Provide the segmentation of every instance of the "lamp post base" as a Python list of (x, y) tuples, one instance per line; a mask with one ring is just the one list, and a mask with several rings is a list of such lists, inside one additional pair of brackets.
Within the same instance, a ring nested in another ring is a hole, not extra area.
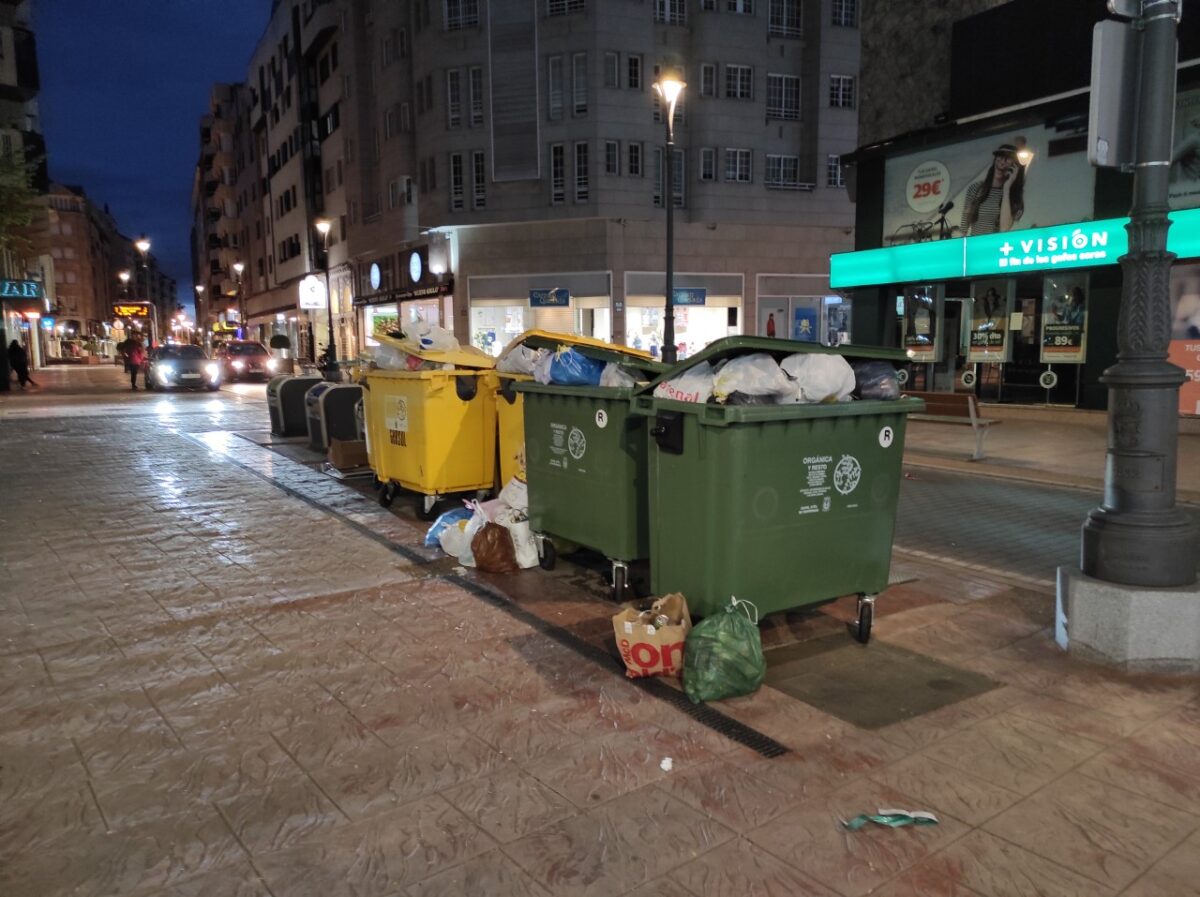
[(1117, 512), (1105, 506), (1091, 510), (1082, 528), (1082, 567), (1088, 576), (1111, 583), (1139, 587), (1162, 588), (1196, 583), (1196, 560), (1200, 553), (1196, 528), (1189, 515), (1177, 508), (1151, 512)]
[[(1080, 659), (1130, 671), (1195, 673), (1200, 670), (1200, 583), (1182, 587), (1159, 589), (1115, 584), (1086, 576), (1076, 568), (1060, 567), (1058, 573), (1055, 630), (1055, 638), (1060, 647)], [(1196, 555), (1189, 555), (1194, 565)]]

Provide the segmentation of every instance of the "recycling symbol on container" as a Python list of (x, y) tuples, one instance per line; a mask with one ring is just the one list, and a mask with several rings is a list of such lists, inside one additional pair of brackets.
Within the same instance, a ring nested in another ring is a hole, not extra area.
[(848, 455), (843, 455), (833, 471), (833, 483), (836, 490), (843, 495), (847, 495), (854, 491), (860, 481), (862, 472), (860, 463), (855, 457)]
[(568, 436), (567, 443), (567, 447), (570, 454), (577, 461), (583, 457), (586, 451), (587, 445), (586, 438), (583, 432), (578, 428), (572, 428)]

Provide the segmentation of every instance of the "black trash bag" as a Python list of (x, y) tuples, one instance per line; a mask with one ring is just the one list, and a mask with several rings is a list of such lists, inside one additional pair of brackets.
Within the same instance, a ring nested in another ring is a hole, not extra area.
[(850, 362), (857, 382), (852, 397), (865, 400), (897, 400), (901, 394), (899, 382), (895, 368), (890, 363), (879, 360)]

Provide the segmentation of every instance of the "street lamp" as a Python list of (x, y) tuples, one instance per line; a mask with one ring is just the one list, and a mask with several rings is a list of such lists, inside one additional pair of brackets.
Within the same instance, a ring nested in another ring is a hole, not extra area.
[(241, 336), (244, 340), (249, 337), (246, 318), (242, 275), (245, 269), (245, 264), (239, 261), (233, 263), (232, 268), (235, 274), (237, 289), (239, 324), (241, 332)]
[(653, 85), (656, 94), (667, 103), (666, 126), (666, 150), (663, 160), (665, 171), (666, 244), (664, 339), (662, 350), (662, 361), (673, 365), (677, 360), (674, 319), (673, 252), (673, 216), (674, 200), (673, 169), (674, 147), (673, 122), (676, 104), (687, 84), (674, 73), (664, 70), (663, 75)]
[(326, 379), (336, 382), (339, 378), (336, 344), (334, 333), (334, 324), (329, 274), (328, 239), (332, 224), (328, 219), (317, 219), (313, 224), (322, 238), (322, 263), (325, 283), (328, 318), (328, 331)]
[(150, 318), (152, 326), (151, 341), (153, 345), (157, 340), (157, 306), (151, 301), (150, 274), (148, 264), (148, 256), (151, 246), (150, 240), (143, 234), (139, 239), (134, 242), (135, 247), (141, 255), (144, 281), (144, 300), (152, 305)]
[(127, 270), (121, 270), (117, 275), (123, 286), (124, 294), (126, 300), (129, 300), (129, 282), (131, 278), (131, 273)]

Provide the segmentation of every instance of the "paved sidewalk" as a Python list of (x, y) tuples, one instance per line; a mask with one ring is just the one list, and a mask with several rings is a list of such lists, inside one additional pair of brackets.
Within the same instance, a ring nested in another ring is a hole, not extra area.
[[(839, 601), (814, 614), (773, 615), (763, 626), (773, 679), (757, 693), (697, 715), (668, 680), (629, 682), (610, 653), (612, 607), (592, 577), (570, 568), (498, 578), (462, 572), (419, 544), (425, 526), (239, 435), (263, 427), (263, 405), (222, 391), (207, 408), (140, 395), (121, 412), (88, 413), (88, 396), (16, 419), (0, 397), (0, 615), (0, 894), (283, 897), (497, 895), (1014, 897), (1021, 895), (1176, 897), (1200, 894), (1200, 690), (1195, 679), (1118, 675), (1066, 659), (1049, 640), (1052, 596), (1019, 581), (898, 555), (870, 647), (856, 646), (845, 633), (853, 602)], [(884, 806), (936, 811), (939, 826), (845, 832), (839, 820)]]

